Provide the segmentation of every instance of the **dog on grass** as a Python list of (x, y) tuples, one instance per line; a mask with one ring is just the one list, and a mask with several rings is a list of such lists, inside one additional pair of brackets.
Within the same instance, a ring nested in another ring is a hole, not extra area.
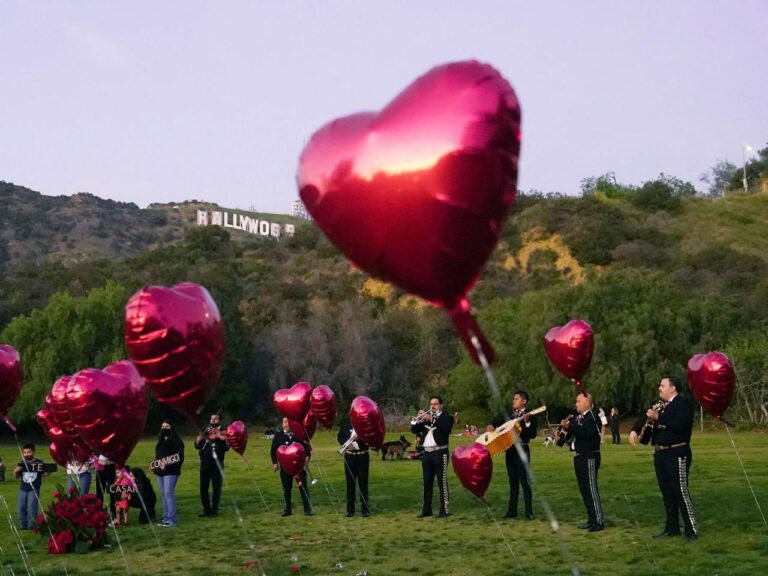
[(398, 441), (392, 441), (383, 443), (381, 451), (382, 455), (382, 460), (385, 460), (389, 454), (391, 460), (397, 459), (401, 460), (407, 448), (412, 444), (402, 435)]

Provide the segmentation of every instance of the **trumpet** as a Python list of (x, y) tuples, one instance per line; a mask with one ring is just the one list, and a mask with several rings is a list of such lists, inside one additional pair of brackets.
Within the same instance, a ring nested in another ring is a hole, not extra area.
[(427, 410), (425, 411), (421, 411), (415, 416), (411, 420), (411, 426), (416, 425), (424, 422), (425, 420), (424, 416), (428, 415), (431, 417), (430, 422), (435, 418), (436, 413), (431, 410)]
[(339, 450), (339, 454), (343, 455), (349, 446), (358, 439), (358, 435), (357, 432), (353, 430), (349, 439), (343, 444)]

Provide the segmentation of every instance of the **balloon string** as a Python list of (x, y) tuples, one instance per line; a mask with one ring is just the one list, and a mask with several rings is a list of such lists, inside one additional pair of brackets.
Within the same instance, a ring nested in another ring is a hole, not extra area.
[(741, 467), (750, 490), (754, 499), (758, 510), (766, 527), (768, 528), (768, 522), (760, 504), (747, 472), (735, 443), (731, 434), (729, 426), (726, 425), (725, 427), (732, 445)]
[[(648, 544), (644, 542), (644, 546), (647, 552), (648, 552), (648, 556), (651, 560), (655, 569), (655, 573), (661, 573), (660, 567), (658, 565), (655, 559), (655, 556), (652, 552)], [(629, 498), (626, 493), (622, 493), (630, 509), (634, 522), (638, 529), (640, 528), (640, 524), (638, 520), (633, 506)]]
[[(10, 528), (17, 540), (17, 546), (25, 569), (28, 575), (34, 576), (35, 572), (32, 566), (28, 551), (24, 545), (22, 538), (14, 522), (6, 500), (4, 496), (0, 494), (0, 499), (7, 513)], [(65, 566), (65, 572), (66, 570), (66, 564)]]
[[(572, 565), (571, 570), (572, 576), (580, 576), (580, 572), (576, 566), (572, 564), (573, 554), (559, 530), (559, 523), (552, 509), (549, 505), (547, 500), (542, 496), (537, 497), (544, 508), (547, 519), (557, 539), (564, 554)], [(481, 365), (483, 368), (494, 400), (503, 405), (500, 392), (494, 375), (480, 345), (479, 338), (469, 329), (470, 340), (475, 348)], [(532, 488), (535, 484), (528, 457), (522, 447), (522, 443), (518, 437), (514, 445), (520, 459), (524, 466), (525, 472)], [(506, 419), (509, 420), (509, 415), (504, 407), (503, 411)]]
[(519, 559), (515, 553), (500, 524), (493, 514), (491, 507), (486, 503), (486, 508), (490, 518), (494, 523), (504, 543), (508, 549), (510, 553), (514, 559), (520, 571), (525, 572), (525, 570), (522, 565)]

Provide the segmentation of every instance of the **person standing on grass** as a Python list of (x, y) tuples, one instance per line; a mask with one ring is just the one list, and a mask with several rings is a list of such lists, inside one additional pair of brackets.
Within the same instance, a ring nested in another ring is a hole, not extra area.
[(420, 411), (411, 421), (411, 432), (423, 438), (422, 446), (424, 451), (421, 457), (423, 482), (423, 497), (422, 510), (418, 517), (420, 518), (432, 516), (432, 505), (433, 483), (437, 479), (440, 498), (438, 517), (444, 518), (449, 515), (448, 507), (449, 503), (448, 476), (449, 440), (454, 421), (453, 415), (443, 411), (443, 402), (440, 397), (434, 396), (430, 400), (429, 411)]
[(610, 412), (609, 423), (612, 435), (612, 444), (620, 445), (620, 416), (617, 408), (613, 407)]
[[(200, 469), (200, 496), (203, 510), (197, 515), (201, 517), (217, 516), (222, 493), (224, 458), (226, 452), (229, 448), (225, 435), (221, 430), (221, 420), (218, 412), (210, 415), (209, 426), (195, 438), (195, 447), (199, 452), (201, 462)], [(208, 490), (212, 484), (212, 497)]]
[(14, 477), (21, 480), (17, 500), (17, 511), (19, 523), (22, 530), (30, 530), (34, 528), (34, 520), (37, 515), (42, 479), (49, 472), (43, 472), (44, 461), (35, 457), (35, 445), (27, 442), (22, 449), (23, 460), (14, 468)]
[(168, 419), (162, 421), (155, 449), (155, 459), (150, 464), (150, 470), (156, 475), (163, 506), (163, 517), (158, 525), (164, 527), (177, 525), (177, 517), (175, 491), (184, 460), (184, 444)]
[(652, 443), (655, 449), (654, 456), (654, 466), (666, 513), (665, 528), (654, 537), (667, 537), (680, 535), (680, 519), (682, 515), (686, 538), (691, 541), (697, 540), (699, 535), (693, 505), (688, 488), (688, 475), (692, 461), (692, 454), (690, 446), (694, 415), (692, 405), (682, 394), (682, 381), (677, 376), (667, 376), (661, 380), (658, 388), (661, 405), (658, 412), (648, 409), (644, 418), (638, 419), (629, 436), (630, 444), (635, 446), (644, 420), (652, 424)]
[[(370, 458), (368, 445), (358, 439), (349, 444), (344, 451), (344, 463), (346, 487), (346, 516), (351, 518), (354, 514), (356, 495), (356, 490), (360, 491), (361, 513), (364, 518), (370, 516), (368, 488), (369, 466)], [(338, 444), (344, 446), (354, 432), (349, 420), (345, 420), (341, 423), (337, 437)]]
[(604, 519), (598, 486), (597, 477), (601, 462), (600, 446), (601, 442), (601, 424), (593, 410), (593, 400), (592, 395), (586, 392), (582, 392), (577, 395), (575, 404), (577, 415), (573, 418), (567, 418), (561, 421), (561, 426), (567, 431), (566, 440), (574, 453), (574, 468), (579, 488), (588, 516), (587, 522), (578, 526), (591, 532), (596, 532), (604, 529)]
[(299, 491), (303, 504), (305, 516), (314, 516), (309, 496), (306, 469), (308, 465), (311, 452), (311, 448), (308, 443), (301, 440), (293, 434), (288, 418), (283, 417), (282, 421), (281, 430), (275, 433), (272, 443), (270, 452), (273, 471), (279, 471), (281, 481), (284, 503), (284, 508), (281, 515), (284, 517), (292, 515), (292, 486), (294, 481), (294, 477), (282, 470), (279, 466), (277, 455), (277, 450), (280, 445), (289, 445), (294, 442), (301, 444), (304, 449), (306, 457), (305, 461), (305, 465), (299, 476), (300, 482)]
[[(520, 418), (520, 432), (518, 438), (520, 448), (525, 455), (526, 463), (522, 460), (517, 448), (514, 446), (505, 451), (505, 460), (509, 483), (509, 497), (507, 511), (502, 518), (516, 518), (518, 514), (518, 505), (520, 489), (522, 485), (526, 519), (533, 520), (532, 493), (528, 468), (530, 464), (530, 451), (529, 442), (537, 435), (537, 425), (535, 417), (531, 417), (526, 413), (529, 396), (526, 391), (518, 390), (513, 395), (511, 419)], [(493, 423), (486, 428), (489, 433), (506, 422), (506, 415), (499, 415)]]

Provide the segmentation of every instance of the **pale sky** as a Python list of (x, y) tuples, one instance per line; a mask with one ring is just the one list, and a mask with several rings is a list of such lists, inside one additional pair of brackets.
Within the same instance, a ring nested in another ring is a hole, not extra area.
[(329, 120), (356, 112), (379, 110), (414, 79), (441, 63), (474, 58), (493, 65), (514, 85), (523, 109), (523, 134), (519, 189), (579, 194), (581, 178), (614, 171), (619, 182), (638, 185), (662, 172), (690, 181), (703, 190), (698, 177), (721, 158), (741, 164), (744, 145), (760, 148), (768, 145), (768, 75), (766, 71), (768, 4), (765, 0), (448, 1), (428, 0), (347, 1), (133, 0), (129, 2), (0, 0), (0, 178), (51, 195), (84, 192), (140, 205), (196, 199), (284, 214), (298, 195), (295, 182), (298, 157), (309, 136)]

